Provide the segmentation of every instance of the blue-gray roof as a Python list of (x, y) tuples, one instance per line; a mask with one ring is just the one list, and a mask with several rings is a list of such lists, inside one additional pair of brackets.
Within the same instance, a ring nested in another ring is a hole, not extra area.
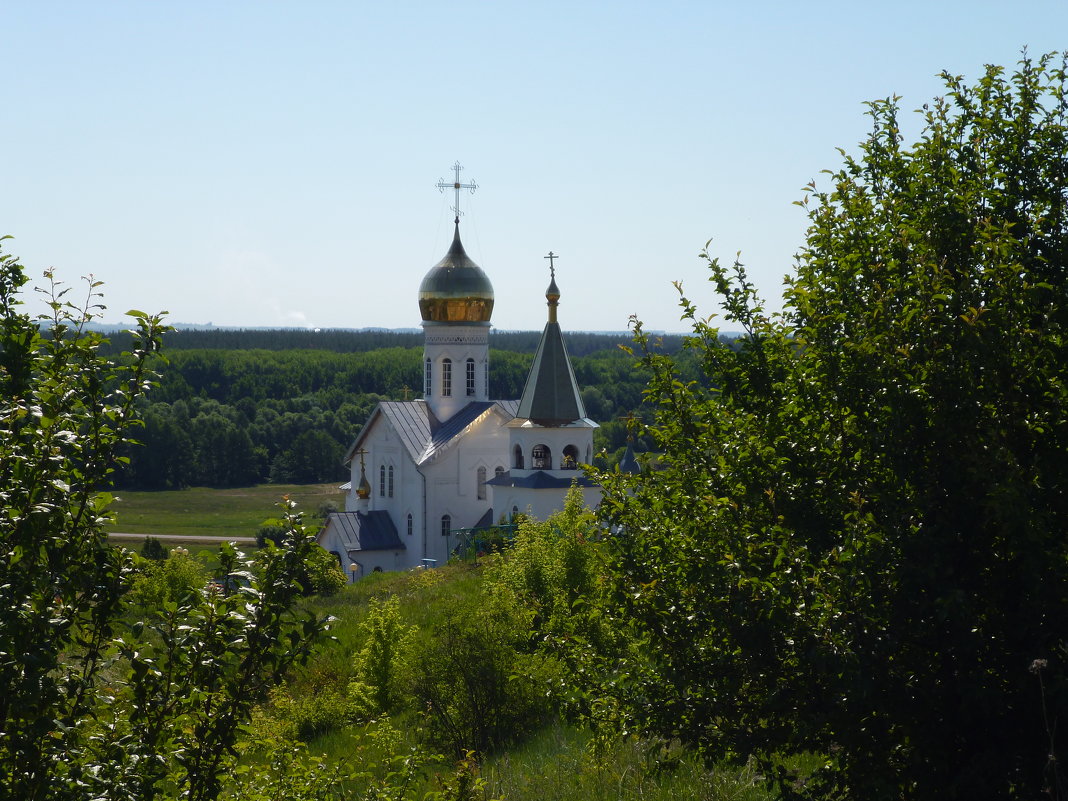
[(619, 464), (619, 471), (623, 473), (635, 474), (636, 475), (641, 473), (641, 467), (636, 458), (632, 443), (628, 441), (624, 455)]
[(388, 512), (380, 510), (365, 512), (354, 511), (346, 512), (336, 512), (329, 515), (326, 525), (337, 527), (343, 535), (343, 541), (357, 544), (356, 550), (366, 551), (381, 550), (402, 550), (406, 547), (400, 537)]
[(494, 524), (493, 508), (489, 508), (475, 524), (472, 528), (483, 528), (492, 527)]
[(495, 409), (509, 421), (515, 417), (519, 401), (513, 400), (471, 402), (443, 423), (438, 422), (431, 412), (429, 406), (422, 400), (408, 401), (381, 401), (346, 455), (346, 464), (358, 450), (365, 435), (370, 432), (377, 415), (385, 416), (394, 428), (412, 460), (418, 465), (431, 461), (449, 446), (462, 431), (477, 420)]
[(567, 489), (574, 483), (581, 487), (592, 487), (598, 485), (582, 473), (577, 471), (567, 477), (555, 477), (544, 471), (539, 470), (522, 477), (513, 477), (510, 470), (487, 481), (487, 484), (504, 487), (514, 487), (536, 489)]

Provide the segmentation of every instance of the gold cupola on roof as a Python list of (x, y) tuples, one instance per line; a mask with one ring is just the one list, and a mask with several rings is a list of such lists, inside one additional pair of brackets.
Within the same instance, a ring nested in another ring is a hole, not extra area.
[(419, 290), (419, 306), (423, 322), (468, 323), (489, 323), (494, 303), (493, 285), (481, 268), (467, 256), (460, 239), (457, 220), (453, 242), (446, 256), (433, 267), (422, 280)]
[(360, 469), (361, 475), (356, 494), (358, 498), (365, 501), (369, 499), (372, 491), (371, 486), (366, 476), (365, 469), (364, 455), (366, 451), (362, 449), (359, 451), (360, 459)]

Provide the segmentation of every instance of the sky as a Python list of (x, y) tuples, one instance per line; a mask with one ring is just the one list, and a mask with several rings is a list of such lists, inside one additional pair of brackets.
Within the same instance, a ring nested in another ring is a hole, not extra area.
[[(270, 2), (109, 2), (6, 2), (0, 4), (0, 233), (36, 285), (49, 267), (80, 296), (86, 274), (104, 282), (105, 322), (122, 322), (125, 310), (167, 311), (169, 322), (224, 326), (417, 327), (419, 282), (451, 244), (454, 194), (435, 188), (458, 160), (478, 190), (461, 194), (461, 235), (468, 253), (489, 275), (495, 290), (494, 326), (502, 330), (538, 330), (544, 323), (549, 250), (556, 253), (561, 325), (568, 330), (621, 331), (635, 314), (649, 330), (682, 331), (675, 280), (707, 315), (718, 308), (700, 254), (706, 243), (722, 261), (740, 256), (771, 311), (780, 308), (782, 284), (804, 239), (803, 186), (841, 164), (840, 147), (852, 153), (868, 131), (864, 102), (897, 94), (908, 112), (942, 93), (941, 70), (975, 79), (987, 63), (1014, 66), (1025, 45), (1031, 55), (1068, 48), (1068, 0), (892, 2), (554, 2)], [(37, 295), (26, 293), (26, 311), (41, 311)]]

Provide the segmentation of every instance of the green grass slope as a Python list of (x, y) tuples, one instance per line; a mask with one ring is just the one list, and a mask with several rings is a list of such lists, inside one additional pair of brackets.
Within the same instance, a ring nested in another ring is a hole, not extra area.
[[(322, 754), (327, 763), (384, 765), (390, 755), (426, 745), (423, 718), (410, 708), (373, 723), (346, 720), (343, 709), (353, 671), (353, 656), (362, 649), (365, 636), (361, 626), (372, 600), (398, 599), (403, 624), (418, 627), (418, 638), (434, 638), (449, 617), (449, 610), (470, 609), (489, 600), (483, 589), (495, 556), (477, 563), (456, 561), (435, 570), (376, 574), (349, 585), (335, 597), (307, 599), (308, 609), (335, 617), (332, 642), (323, 644), (307, 665), (289, 677), (265, 715), (296, 718), (311, 731), (305, 738), (311, 753)], [(663, 801), (682, 799), (765, 801), (773, 798), (748, 768), (710, 769), (695, 755), (672, 743), (645, 740), (632, 736), (594, 738), (592, 732), (581, 724), (557, 717), (535, 729), (519, 733), (510, 746), (482, 756), (476, 772), (483, 782), (477, 798), (515, 801)], [(413, 779), (413, 799), (440, 789), (456, 769), (451, 756), (427, 760), (421, 773)]]

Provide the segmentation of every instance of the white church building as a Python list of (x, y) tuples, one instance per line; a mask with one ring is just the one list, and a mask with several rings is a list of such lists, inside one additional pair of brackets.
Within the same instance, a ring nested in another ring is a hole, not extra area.
[(422, 399), (379, 403), (344, 457), (352, 472), (344, 512), (332, 513), (318, 537), (318, 544), (338, 557), (347, 574), (357, 578), (376, 570), (389, 571), (444, 564), (468, 531), (493, 525), (523, 512), (541, 519), (562, 508), (566, 492), (576, 481), (590, 507), (600, 502), (600, 489), (582, 475), (578, 465), (592, 461), (593, 431), (599, 426), (587, 418), (557, 317), (560, 295), (550, 254), (551, 279), (547, 292), (548, 318), (520, 399), (495, 401), (489, 397), (489, 333), (494, 300), (492, 285), (483, 270), (468, 257), (460, 240), (458, 212), (453, 242), (446, 256), (426, 274), (417, 293), (424, 335)]

